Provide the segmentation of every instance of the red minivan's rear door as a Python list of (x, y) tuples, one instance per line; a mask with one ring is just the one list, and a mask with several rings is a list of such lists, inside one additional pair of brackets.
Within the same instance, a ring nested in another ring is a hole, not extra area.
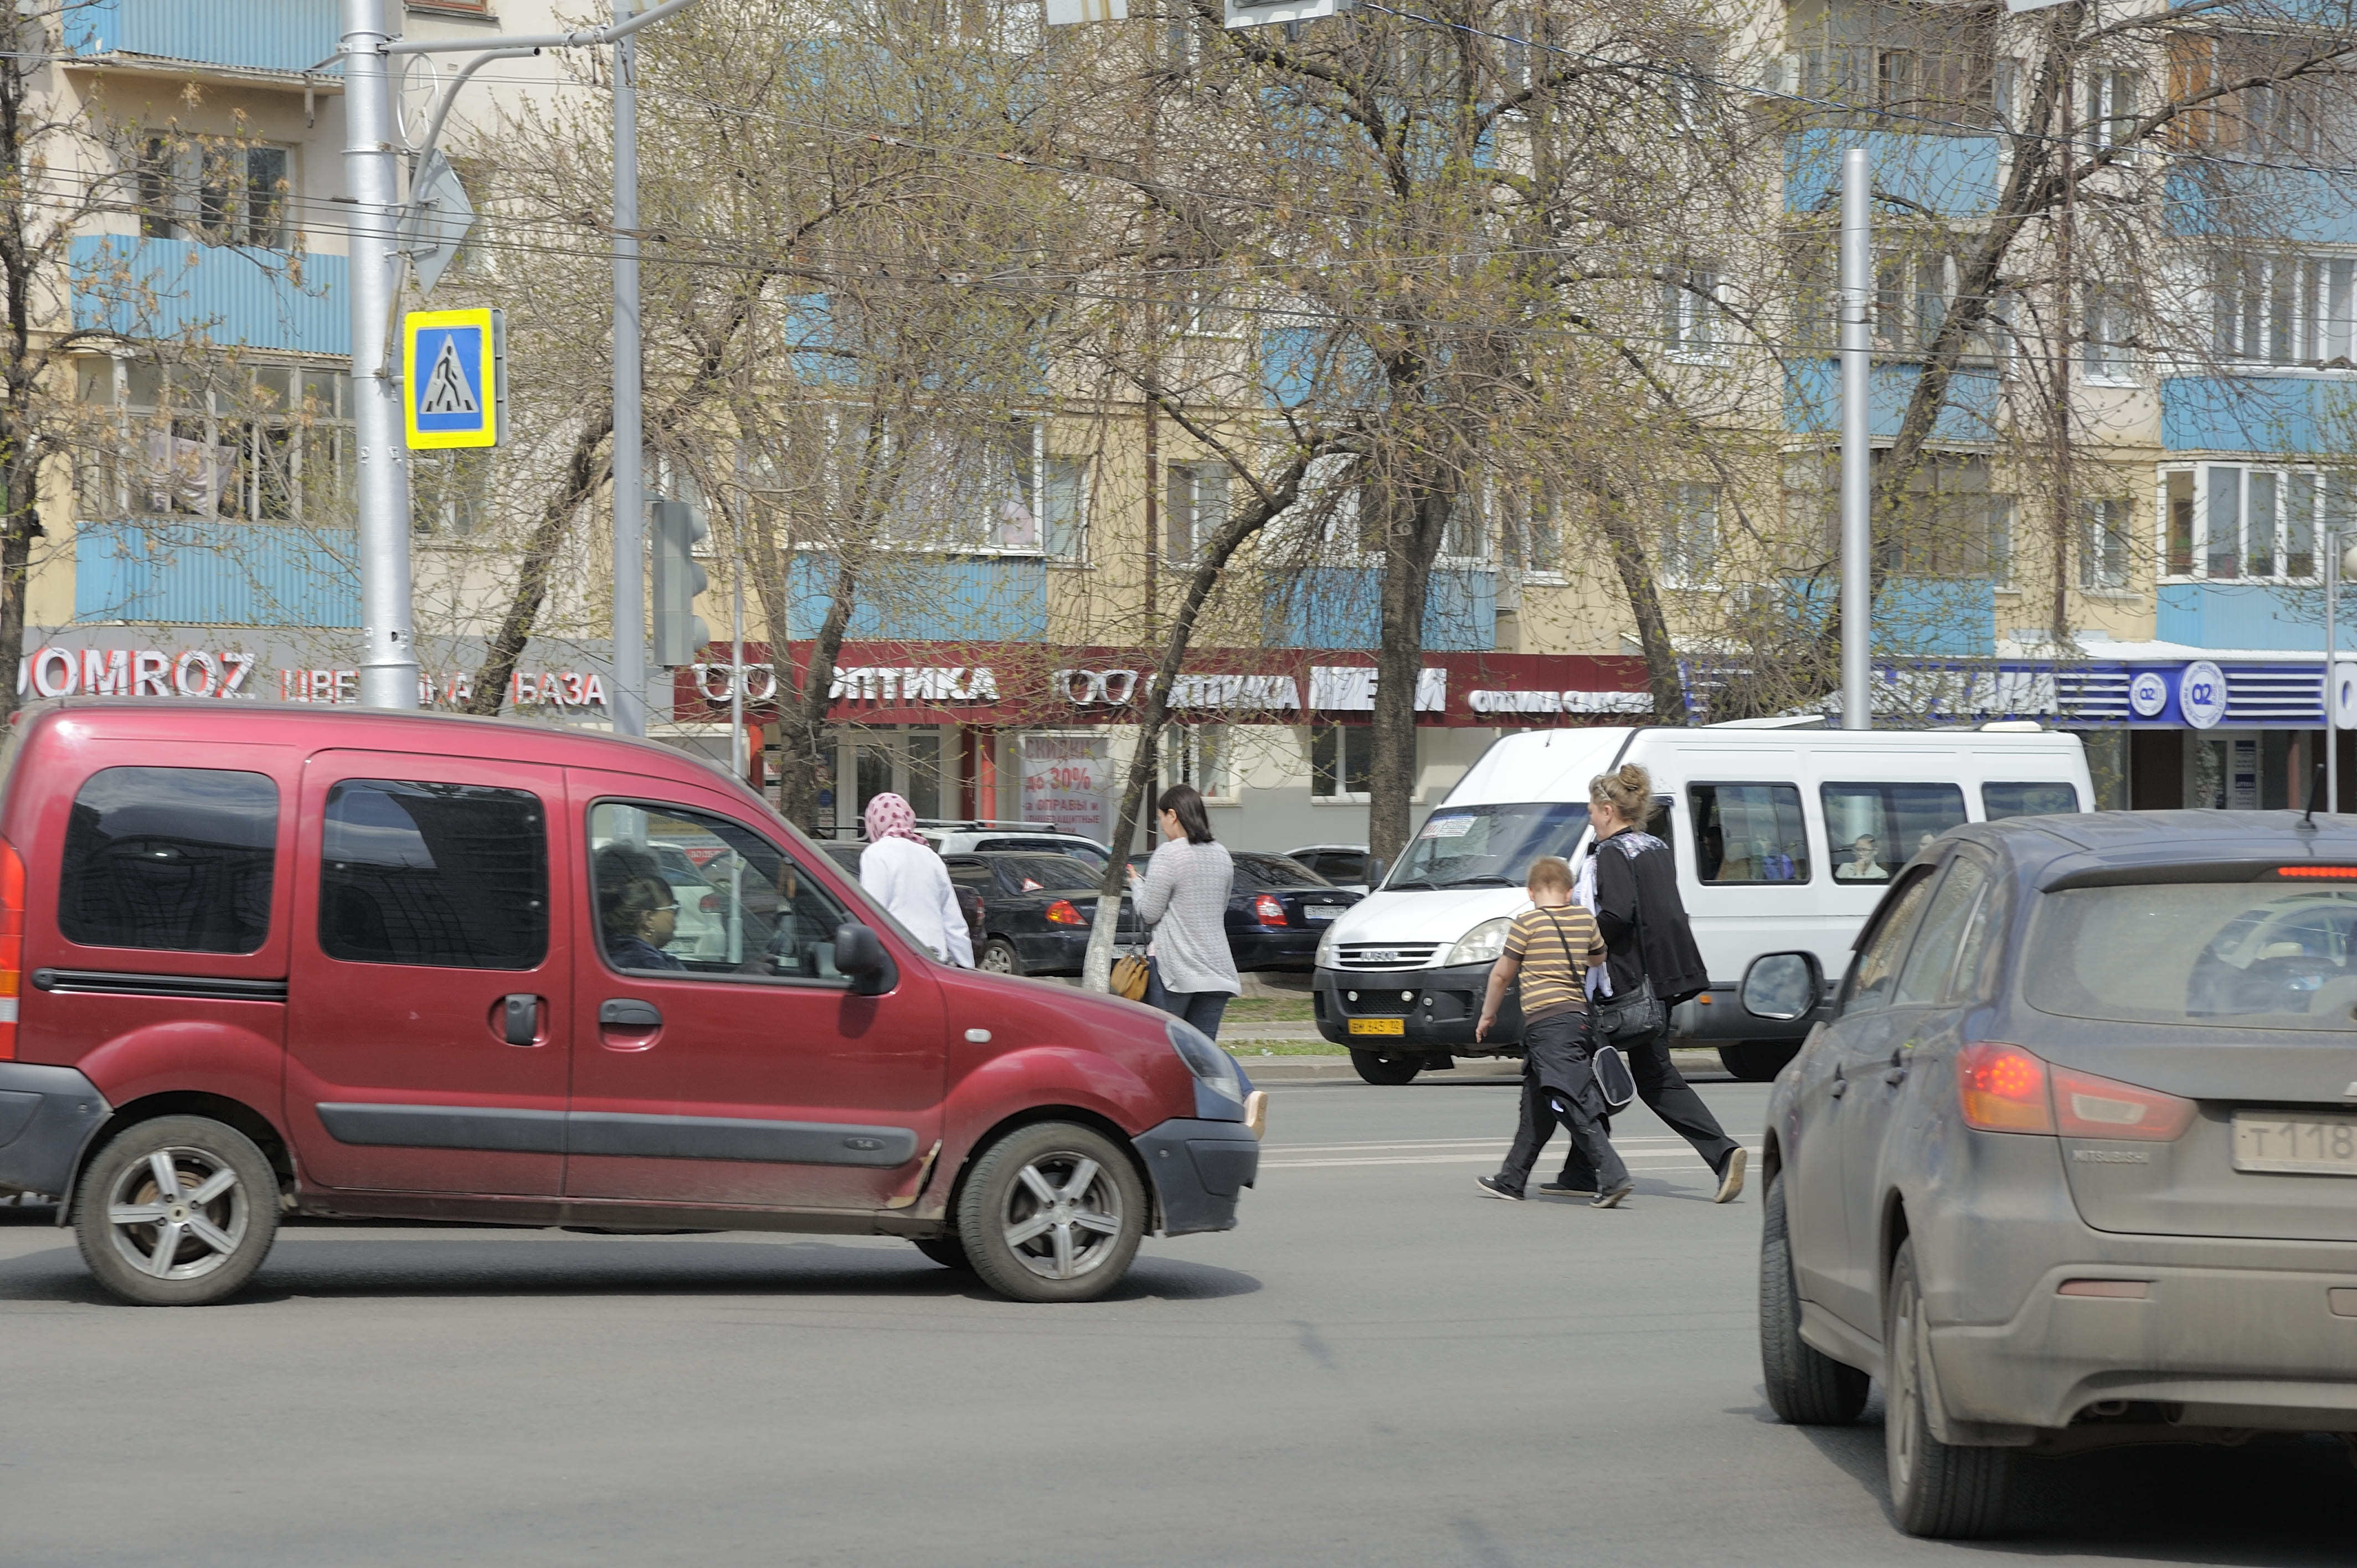
[(838, 898), (778, 833), (716, 791), (576, 769), (567, 775), (579, 854), (573, 1086), (565, 1190), (569, 1197), (799, 1208), (878, 1209), (912, 1196), (939, 1135), (945, 1069), (943, 1001), (927, 966), (882, 933), (899, 967), (899, 985), (883, 996), (855, 995), (831, 962), (834, 934), (843, 920), (870, 918)]
[(309, 757), (303, 780), (287, 1036), (286, 1114), (306, 1180), (331, 1188), (553, 1197), (561, 1188), (571, 983), (568, 926), (554, 913), (568, 905), (574, 857), (564, 849), (562, 770), (516, 763), (364, 751), (328, 751)]

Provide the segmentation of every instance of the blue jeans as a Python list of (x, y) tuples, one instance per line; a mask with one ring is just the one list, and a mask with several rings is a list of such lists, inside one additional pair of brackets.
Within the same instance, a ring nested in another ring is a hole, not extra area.
[(1186, 1021), (1212, 1040), (1217, 1039), (1229, 993), (1222, 992), (1178, 993), (1164, 988), (1157, 960), (1148, 958), (1149, 978), (1144, 1000), (1146, 1005), (1156, 1007)]

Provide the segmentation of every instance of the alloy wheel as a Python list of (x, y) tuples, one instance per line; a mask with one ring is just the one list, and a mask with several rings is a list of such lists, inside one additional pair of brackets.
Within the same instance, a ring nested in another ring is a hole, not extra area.
[(158, 1148), (120, 1172), (106, 1197), (106, 1218), (114, 1249), (135, 1270), (156, 1280), (201, 1279), (227, 1263), (243, 1242), (251, 1219), (250, 1197), (233, 1167), (219, 1155), (199, 1148), (178, 1145)]
[(1095, 1159), (1074, 1153), (1060, 1150), (1039, 1155), (1023, 1166), (1009, 1187), (1002, 1220), (1004, 1238), (1010, 1251), (1031, 1273), (1048, 1280), (1072, 1280), (1092, 1273), (1117, 1250), (1124, 1226), (1123, 1197), (1119, 1187)]

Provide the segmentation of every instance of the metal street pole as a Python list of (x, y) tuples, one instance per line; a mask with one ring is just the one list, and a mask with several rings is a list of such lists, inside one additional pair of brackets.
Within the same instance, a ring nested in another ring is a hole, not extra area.
[(353, 200), (349, 247), (351, 346), (350, 383), (358, 457), (356, 479), (362, 629), (359, 663), (361, 703), (371, 708), (414, 709), (420, 699), (413, 624), (408, 477), (399, 371), (387, 363), (393, 311), (400, 216), (395, 114), (383, 47), (392, 37), (385, 16), (389, 0), (342, 0), (346, 136), (344, 151), (347, 192)]
[(1839, 262), (1841, 411), (1841, 646), (1842, 728), (1863, 731), (1872, 727), (1870, 684), (1870, 504), (1871, 500), (1870, 320), (1873, 268), (1868, 160), (1864, 150), (1852, 147), (1843, 156)]
[[(614, 137), (612, 223), (615, 242), (614, 263), (612, 524), (614, 571), (612, 607), (613, 670), (612, 718), (616, 733), (640, 736), (646, 733), (642, 429), (637, 124), (634, 38), (624, 37), (615, 43), (613, 96)], [(612, 16), (618, 25), (637, 10), (636, 0), (613, 0)]]
[(2325, 613), (2324, 714), (2325, 718), (2326, 810), (2330, 812), (2338, 811), (2337, 759), (2339, 720), (2336, 620), (2340, 537), (2338, 530), (2328, 526), (2324, 532)]

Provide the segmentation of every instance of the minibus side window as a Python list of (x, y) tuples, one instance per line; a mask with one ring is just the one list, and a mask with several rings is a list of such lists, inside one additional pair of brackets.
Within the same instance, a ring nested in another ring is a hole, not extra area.
[(59, 930), (70, 941), (90, 946), (233, 954), (252, 953), (264, 944), (270, 922), (278, 809), (278, 788), (267, 776), (242, 770), (120, 766), (95, 772), (75, 795), (65, 833), (58, 915)]
[(2067, 782), (1991, 782), (1981, 785), (1986, 818), (1992, 822), (2019, 816), (2077, 813), (2081, 809), (2074, 787)]
[(1688, 789), (1694, 828), (1698, 880), (1706, 885), (1806, 883), (1812, 876), (1800, 792), (1793, 784), (1692, 784)]
[(539, 798), (526, 790), (484, 786), (357, 779), (337, 782), (328, 796), (323, 833), (318, 940), (327, 957), (349, 961), (489, 970), (532, 970), (546, 957), (549, 933), (548, 856), (544, 811)]
[(1945, 831), (1966, 821), (1964, 793), (1959, 786), (1947, 783), (1826, 783), (1820, 789), (1835, 880), (1850, 885), (1885, 886), (1900, 869)]

